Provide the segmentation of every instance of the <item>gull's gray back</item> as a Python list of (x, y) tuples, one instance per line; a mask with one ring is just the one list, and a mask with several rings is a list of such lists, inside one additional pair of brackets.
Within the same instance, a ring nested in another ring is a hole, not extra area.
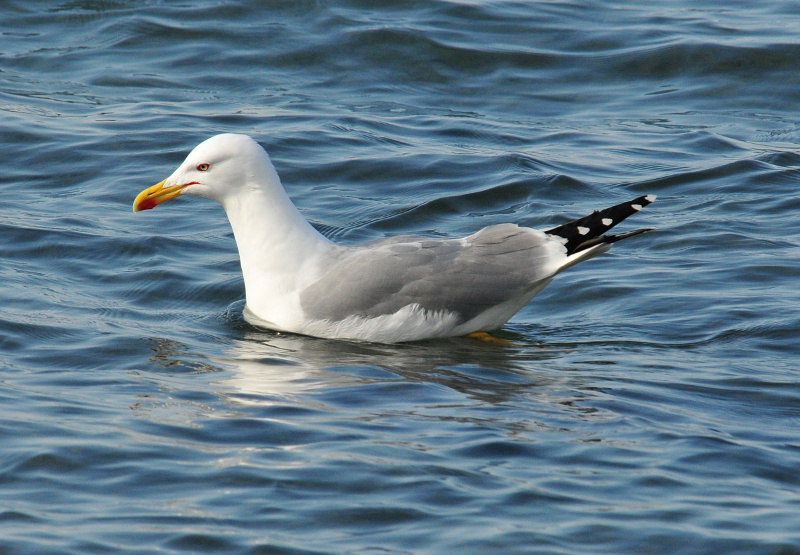
[(396, 237), (375, 242), (359, 247), (342, 249), (320, 279), (302, 291), (300, 298), (302, 308), (309, 317), (337, 322), (353, 314), (369, 318), (393, 313), (414, 302), (429, 311), (448, 311), (457, 315), (460, 323), (467, 322), (491, 307), (519, 298), (532, 291), (543, 281), (553, 277), (565, 255), (561, 241), (538, 231), (506, 223), (486, 228), (464, 239), (441, 239), (418, 237)]

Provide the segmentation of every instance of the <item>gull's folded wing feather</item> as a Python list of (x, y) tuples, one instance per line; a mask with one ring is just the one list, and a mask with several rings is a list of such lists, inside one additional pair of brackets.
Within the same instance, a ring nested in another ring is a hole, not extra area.
[(319, 279), (300, 293), (301, 305), (307, 316), (318, 319), (336, 321), (352, 315), (370, 318), (395, 313), (405, 306), (416, 304), (429, 311), (444, 311), (455, 314), (462, 324), (492, 307), (525, 296), (554, 275), (566, 256), (562, 240), (550, 237), (542, 232), (509, 224), (502, 224), (486, 228), (466, 238), (453, 240), (416, 237), (396, 237), (341, 251)]

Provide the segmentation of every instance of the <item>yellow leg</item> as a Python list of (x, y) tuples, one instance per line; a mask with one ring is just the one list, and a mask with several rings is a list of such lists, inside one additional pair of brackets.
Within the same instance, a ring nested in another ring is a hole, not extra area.
[(465, 337), (472, 339), (486, 342), (490, 343), (506, 345), (513, 345), (513, 343), (507, 340), (497, 338), (493, 336), (486, 332), (476, 332), (465, 335)]

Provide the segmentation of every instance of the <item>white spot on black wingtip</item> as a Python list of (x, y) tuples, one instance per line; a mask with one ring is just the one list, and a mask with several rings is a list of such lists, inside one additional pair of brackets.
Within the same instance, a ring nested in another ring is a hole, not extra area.
[(652, 203), (653, 202), (657, 199), (657, 195), (651, 194), (647, 195), (646, 194), (645, 198), (648, 202)]
[(589, 233), (590, 231), (590, 229), (585, 227), (579, 226), (578, 225), (577, 230), (580, 235), (585, 235)]
[(610, 218), (603, 218), (601, 221), (601, 223), (605, 226), (611, 226), (613, 222), (614, 221)]
[(642, 208), (643, 207), (639, 204), (633, 204), (632, 203), (631, 208), (637, 211), (640, 211)]

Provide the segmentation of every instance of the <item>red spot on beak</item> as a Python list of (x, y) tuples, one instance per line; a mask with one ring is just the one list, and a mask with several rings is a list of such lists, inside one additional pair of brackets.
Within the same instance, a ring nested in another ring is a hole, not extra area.
[(149, 200), (145, 200), (139, 204), (137, 208), (140, 211), (144, 210), (148, 210), (153, 208), (158, 205), (155, 201), (151, 200), (147, 199)]

